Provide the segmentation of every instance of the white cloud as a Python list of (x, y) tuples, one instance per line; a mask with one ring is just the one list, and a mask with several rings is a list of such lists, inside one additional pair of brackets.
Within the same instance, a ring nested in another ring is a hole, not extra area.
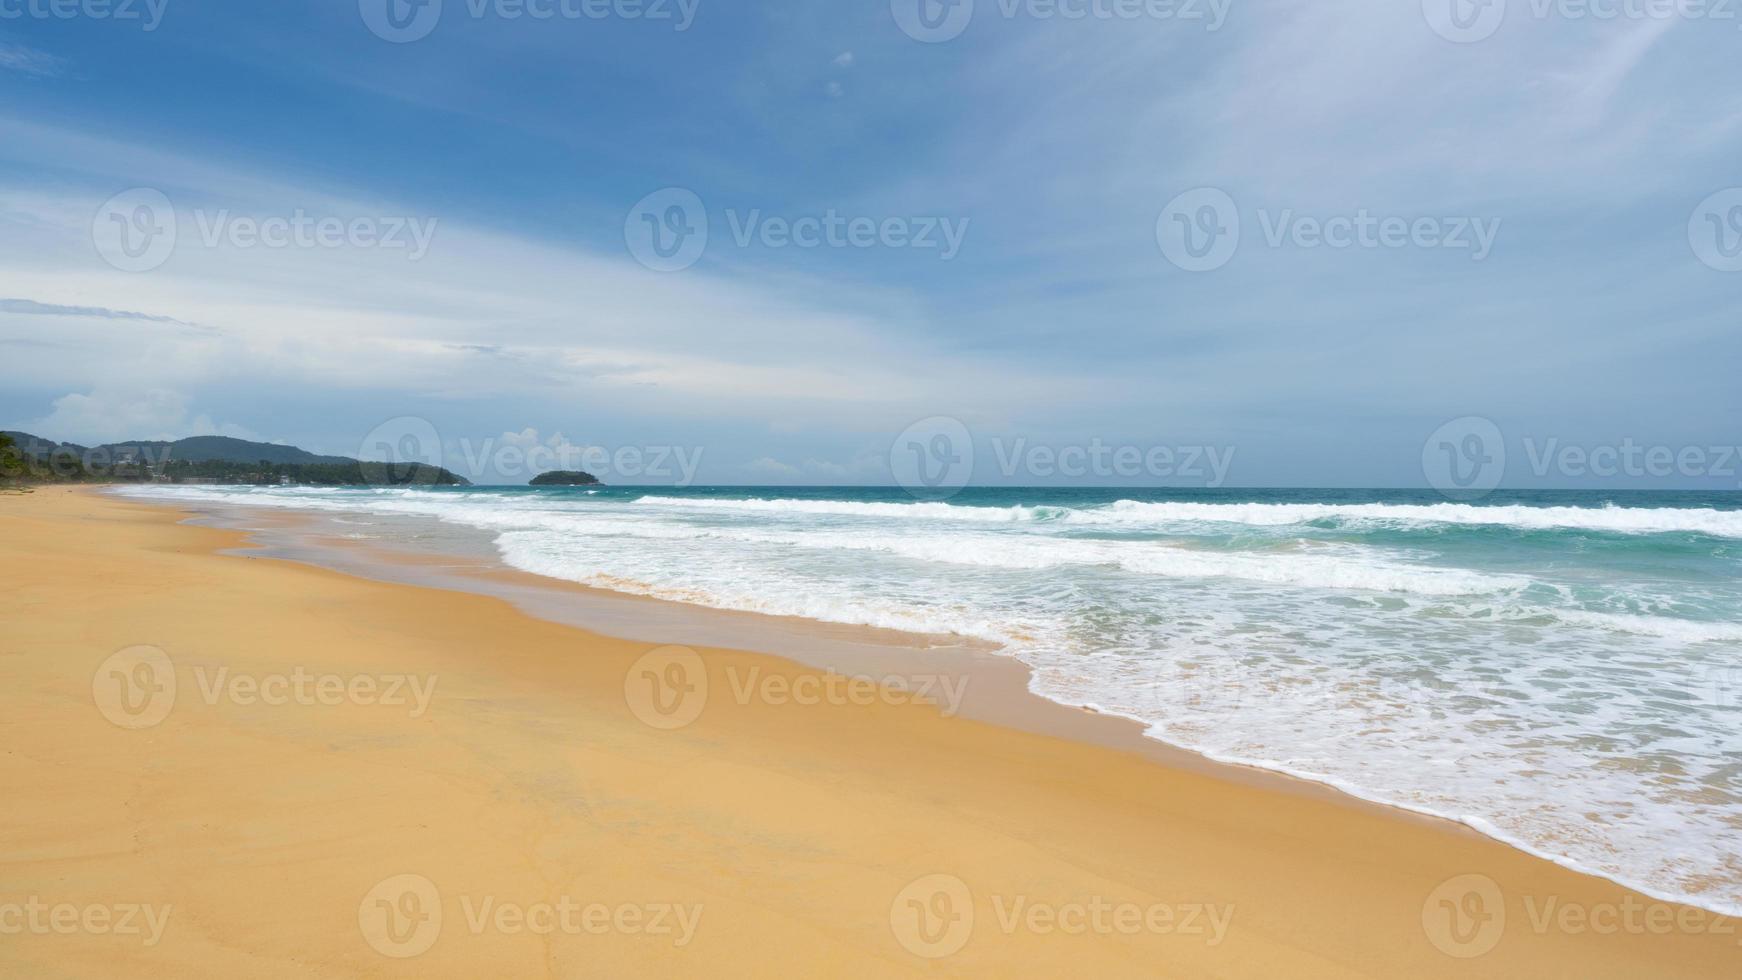
[[(47, 387), (75, 388), (91, 377), (138, 375), (158, 387), (190, 392), (239, 377), (267, 377), (296, 391), (347, 390), (390, 403), (422, 398), (495, 400), (506, 390), (567, 403), (569, 413), (601, 406), (647, 418), (767, 421), (789, 418), (894, 432), (918, 417), (941, 413), (993, 416), (1108, 390), (1103, 380), (1001, 362), (985, 352), (951, 352), (946, 335), (928, 329), (905, 287), (796, 275), (749, 264), (723, 227), (709, 247), (710, 266), (668, 275), (649, 271), (625, 255), (562, 246), (445, 219), (425, 259), (370, 248), (244, 248), (204, 242), (196, 214), (287, 215), (301, 207), (316, 216), (415, 215), (405, 204), (344, 197), (269, 178), (228, 173), (210, 159), (185, 161), (168, 154), (0, 117), (0, 142), (13, 158), (113, 177), (84, 189), (69, 183), (52, 192), (0, 184), (0, 296), (28, 296), (36, 309), (65, 307), (71, 315), (49, 318), (0, 307), (0, 339), (54, 340), (55, 349), (20, 348), (18, 370)], [(155, 179), (178, 209), (177, 247), (164, 266), (140, 275), (112, 270), (92, 252), (90, 217), (115, 188)], [(136, 329), (88, 311), (136, 310), (212, 328), (203, 332)], [(598, 432), (599, 441), (637, 441), (635, 434)]]
[(809, 458), (798, 464), (788, 463), (770, 456), (764, 456), (754, 459), (740, 467), (739, 476), (752, 482), (765, 481), (776, 483), (830, 483), (837, 484), (857, 482), (872, 484), (888, 481), (890, 474), (886, 458), (872, 454), (863, 454), (846, 463), (823, 459)]
[(851, 50), (842, 52), (832, 59), (832, 64), (839, 68), (850, 68), (855, 62), (855, 55)]
[(239, 426), (215, 423), (207, 414), (190, 416), (187, 396), (168, 389), (100, 386), (87, 393), (69, 393), (54, 400), (52, 410), (47, 416), (25, 423), (23, 428), (32, 434), (55, 440), (87, 444), (105, 443), (129, 439), (152, 440), (171, 440), (198, 435), (221, 435), (259, 441), (259, 435)]

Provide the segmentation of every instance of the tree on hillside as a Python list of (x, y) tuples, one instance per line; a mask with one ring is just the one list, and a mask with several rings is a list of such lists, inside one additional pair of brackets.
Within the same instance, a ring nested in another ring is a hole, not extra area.
[(24, 475), (26, 469), (24, 459), (10, 436), (0, 433), (0, 479), (15, 479)]

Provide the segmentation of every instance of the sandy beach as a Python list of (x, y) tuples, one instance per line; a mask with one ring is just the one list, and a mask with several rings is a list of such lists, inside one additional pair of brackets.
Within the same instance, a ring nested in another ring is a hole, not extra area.
[(1699, 909), (1655, 901), (1455, 827), (1091, 742), (1012, 729), (950, 712), (951, 677), (919, 695), (748, 652), (615, 639), (531, 617), (499, 598), (372, 581), (297, 563), (238, 554), (243, 534), (180, 523), (185, 514), (77, 488), (0, 494), (0, 786), (0, 977), (505, 976), (1733, 977), (1742, 972), (1742, 927)]

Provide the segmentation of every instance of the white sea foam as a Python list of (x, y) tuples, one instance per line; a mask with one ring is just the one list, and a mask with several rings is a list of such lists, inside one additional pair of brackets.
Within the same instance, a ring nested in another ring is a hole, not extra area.
[(1103, 510), (1074, 511), (1066, 519), (1088, 523), (1122, 523), (1221, 522), (1268, 526), (1303, 524), (1316, 521), (1358, 521), (1379, 523), (1481, 525), (1537, 530), (1568, 529), (1625, 533), (1689, 533), (1742, 538), (1742, 511), (1723, 511), (1707, 508), (1662, 508), (1483, 505), (1448, 503), (1421, 505), (1391, 504), (1259, 504), (1155, 503), (1120, 500)]
[(1005, 523), (1055, 520), (1084, 525), (1154, 525), (1220, 523), (1273, 527), (1324, 521), (1349, 521), (1400, 524), (1482, 525), (1526, 529), (1570, 529), (1624, 533), (1691, 533), (1742, 539), (1742, 511), (1723, 511), (1707, 508), (1663, 508), (1437, 504), (1320, 504), (1157, 502), (1118, 500), (1109, 505), (1081, 508), (1038, 506), (985, 507), (933, 502), (895, 503), (778, 498), (764, 499), (677, 498), (650, 494), (637, 502), (650, 507), (755, 513)]

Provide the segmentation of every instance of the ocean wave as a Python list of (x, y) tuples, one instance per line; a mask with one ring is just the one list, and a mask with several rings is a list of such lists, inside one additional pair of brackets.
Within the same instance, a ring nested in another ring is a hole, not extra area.
[(1523, 529), (1563, 529), (1621, 533), (1695, 533), (1713, 536), (1742, 538), (1742, 511), (1723, 511), (1710, 508), (1657, 508), (1450, 504), (1325, 504), (1149, 502), (1126, 500), (1090, 507), (1036, 506), (978, 506), (933, 502), (884, 502), (779, 498), (719, 499), (648, 495), (635, 502), (648, 507), (754, 513), (952, 521), (1001, 524), (1056, 521), (1080, 525), (1166, 525), (1220, 523), (1268, 527), (1299, 525), (1323, 520), (1413, 525), (1438, 524), (1513, 527)]
[(1157, 503), (1121, 500), (1102, 508), (1074, 511), (1064, 519), (1073, 523), (1150, 524), (1201, 522), (1272, 526), (1298, 525), (1318, 521), (1351, 521), (1376, 523), (1478, 525), (1537, 530), (1564, 529), (1622, 533), (1695, 533), (1721, 537), (1742, 537), (1742, 511), (1722, 511), (1709, 508), (1655, 508), (1440, 504), (1218, 504), (1183, 502)]
[(1663, 638), (1687, 643), (1732, 642), (1742, 641), (1742, 624), (1705, 622), (1661, 616), (1647, 616), (1597, 612), (1573, 609), (1556, 609), (1551, 611), (1554, 617), (1569, 624), (1585, 626), (1614, 632)]
[(1076, 566), (1107, 566), (1138, 574), (1184, 579), (1215, 578), (1316, 589), (1383, 591), (1438, 596), (1459, 596), (1518, 591), (1530, 586), (1529, 578), (1385, 561), (1354, 547), (1341, 554), (1260, 554), (1201, 551), (1153, 541), (1098, 541), (983, 534), (900, 535), (817, 531), (790, 532), (554, 517), (543, 522), (547, 531), (569, 534), (651, 540), (712, 540), (801, 548), (821, 552), (877, 552), (923, 562), (1017, 571)]
[(637, 499), (635, 503), (646, 506), (695, 510), (717, 510), (755, 513), (944, 520), (1001, 523), (1042, 521), (1064, 516), (1070, 508), (1038, 506), (983, 507), (955, 505), (939, 502), (902, 503), (781, 498), (732, 499), (675, 497), (649, 495)]

